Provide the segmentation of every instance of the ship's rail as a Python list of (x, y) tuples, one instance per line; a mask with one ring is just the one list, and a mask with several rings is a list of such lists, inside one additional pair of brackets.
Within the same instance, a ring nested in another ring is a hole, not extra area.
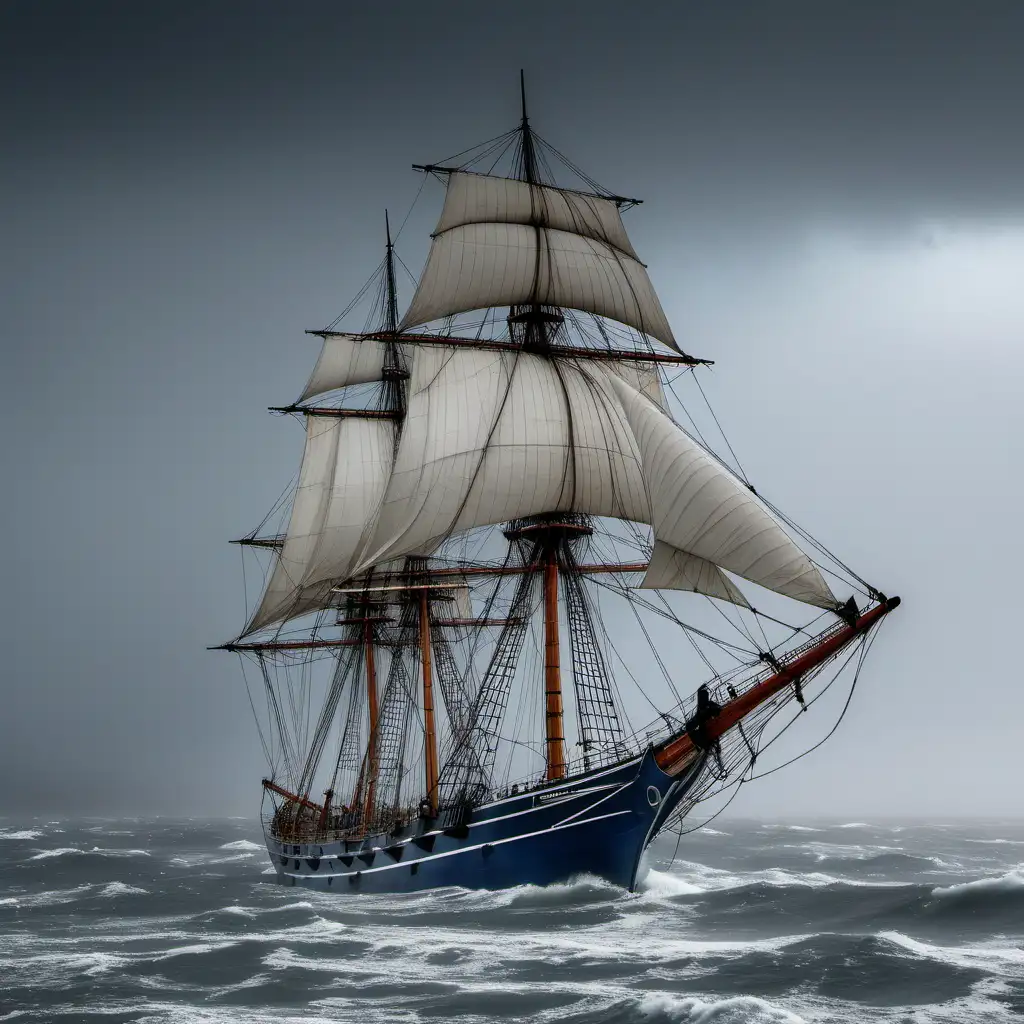
[[(594, 748), (566, 762), (566, 774), (570, 776), (615, 765), (641, 755), (650, 747), (659, 745), (685, 729), (687, 721), (696, 714), (697, 700), (695, 693), (682, 700), (645, 727), (616, 743), (600, 749)], [(730, 672), (706, 680), (712, 698), (720, 704), (724, 704), (761, 683), (776, 673), (778, 665), (785, 667), (847, 628), (845, 621), (838, 621), (777, 657), (775, 664), (753, 665), (740, 665)], [(556, 783), (531, 775), (489, 791), (484, 802), (514, 795), (543, 789)]]
[[(331, 812), (326, 825), (306, 808), (285, 802), (273, 814), (263, 815), (266, 834), (283, 843), (305, 844), (343, 841), (357, 843), (369, 836), (386, 835), (397, 837), (409, 831), (420, 818), (420, 808), (411, 806), (380, 810), (370, 822), (364, 822), (356, 812)], [(646, 727), (619, 741), (599, 747), (593, 746), (585, 753), (566, 762), (566, 776), (573, 776), (627, 762), (682, 732), (697, 710), (697, 698), (694, 694), (683, 699)], [(847, 628), (846, 622), (840, 620), (764, 665), (741, 665), (729, 673), (715, 676), (706, 682), (713, 700), (723, 705), (768, 679), (778, 671)], [(544, 789), (560, 783), (532, 775), (512, 781), (504, 786), (477, 790), (471, 804), (476, 805)], [(463, 802), (448, 807), (442, 806), (433, 827), (444, 829), (463, 825), (470, 806)]]

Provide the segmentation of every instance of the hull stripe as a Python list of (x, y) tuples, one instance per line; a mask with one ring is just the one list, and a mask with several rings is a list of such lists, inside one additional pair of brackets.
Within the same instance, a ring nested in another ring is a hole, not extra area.
[(454, 850), (424, 856), (405, 863), (397, 863), (376, 867), (366, 868), (359, 871), (310, 874), (295, 872), (279, 872), (283, 876), (297, 878), (332, 877), (350, 877), (357, 874), (368, 874), (386, 871), (401, 867), (408, 867), (412, 864), (422, 864), (430, 861), (480, 850), (484, 847), (501, 845), (558, 831), (577, 826), (632, 813), (631, 810), (626, 809), (585, 819), (552, 826), (541, 830), (464, 847)]

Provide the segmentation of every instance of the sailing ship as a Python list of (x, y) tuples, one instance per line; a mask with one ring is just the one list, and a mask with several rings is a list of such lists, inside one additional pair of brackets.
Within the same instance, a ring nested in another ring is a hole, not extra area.
[[(239, 653), (271, 772), (263, 781), (265, 841), (279, 882), (341, 892), (400, 892), (447, 886), (491, 888), (554, 883), (587, 873), (632, 890), (647, 846), (664, 830), (679, 831), (698, 804), (749, 778), (758, 753), (838, 678), (858, 672), (878, 625), (900, 602), (867, 584), (753, 488), (728, 446), (717, 455), (680, 392), (711, 365), (681, 348), (621, 216), (641, 201), (605, 190), (535, 133), (522, 92), (522, 117), (512, 130), (447, 161), (413, 167), (445, 187), (443, 207), (410, 306), (400, 317), (396, 275), (401, 264), (388, 225), (384, 258), (361, 294), (375, 300), (362, 332), (321, 328), (322, 351), (299, 401), (276, 409), (304, 422), (305, 446), (296, 486), (279, 506), (280, 533), (264, 524), (237, 543), (270, 557), (263, 591), (241, 635), (222, 648)], [(576, 188), (557, 184), (552, 162), (574, 176)], [(646, 707), (653, 724), (633, 724)]]

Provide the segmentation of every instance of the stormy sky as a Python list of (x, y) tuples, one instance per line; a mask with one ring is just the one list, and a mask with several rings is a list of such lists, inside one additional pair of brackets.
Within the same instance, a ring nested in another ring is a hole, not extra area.
[[(808, 760), (744, 790), (730, 811), (748, 815), (1019, 815), (1024, 688), (1019, 659), (1024, 433), (1024, 5), (1017, 3), (440, 4), (9, 2), (0, 7), (0, 278), (3, 664), (0, 670), (0, 813), (255, 814), (264, 764), (234, 657), (204, 650), (238, 632), (244, 612), (238, 551), (225, 542), (253, 528), (295, 471), (302, 431), (264, 409), (296, 397), (317, 351), (302, 332), (338, 314), (380, 260), (383, 208), (404, 216), (421, 182), (410, 163), (440, 159), (512, 127), (518, 115), (518, 68), (525, 67), (536, 130), (609, 188), (645, 199), (627, 222), (684, 348), (717, 361), (705, 385), (752, 480), (865, 576), (906, 603), (884, 628), (843, 729)], [(441, 192), (427, 188), (401, 236), (401, 256), (420, 268)], [(830, 722), (808, 722), (807, 739), (817, 739)]]

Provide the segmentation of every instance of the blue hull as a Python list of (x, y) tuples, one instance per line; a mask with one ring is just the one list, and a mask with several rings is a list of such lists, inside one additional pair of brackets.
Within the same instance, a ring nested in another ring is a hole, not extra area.
[(628, 889), (635, 887), (641, 856), (650, 841), (699, 775), (703, 759), (678, 778), (663, 773), (650, 751), (620, 765), (578, 776), (566, 782), (476, 807), (462, 828), (440, 828), (444, 822), (414, 821), (400, 833), (375, 836), (356, 842), (283, 844), (267, 831), (267, 846), (280, 883), (341, 892), (395, 893), (451, 886), (498, 890), (524, 884), (547, 885), (590, 873)]

